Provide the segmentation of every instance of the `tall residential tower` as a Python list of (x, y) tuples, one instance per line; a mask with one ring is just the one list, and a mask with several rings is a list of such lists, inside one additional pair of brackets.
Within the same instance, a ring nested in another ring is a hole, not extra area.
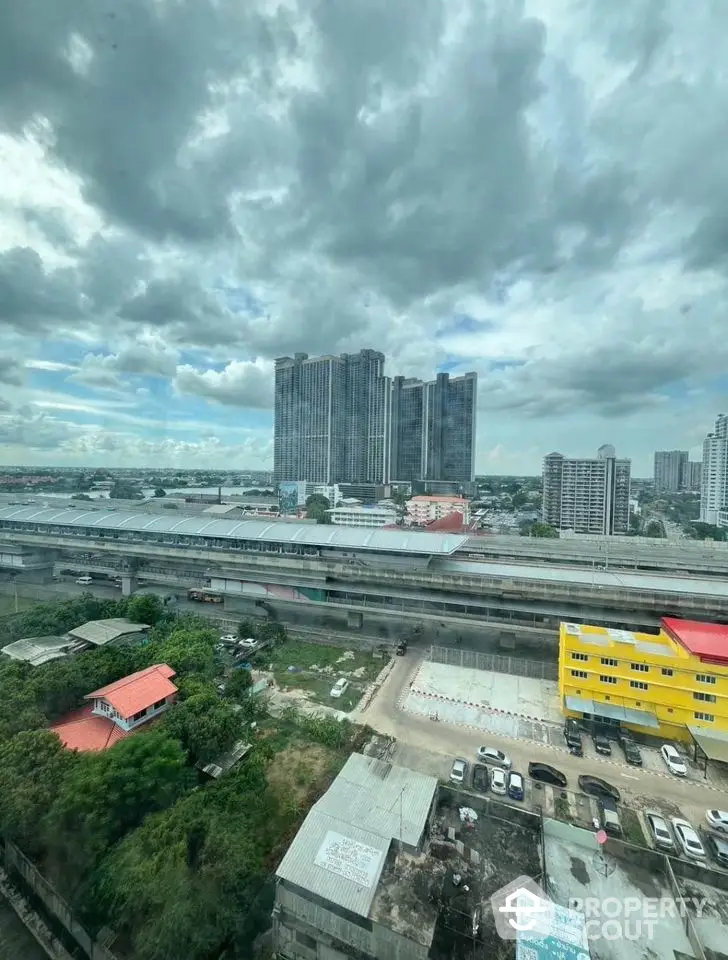
[(707, 436), (703, 443), (703, 456), (701, 478), (700, 520), (705, 523), (716, 525), (718, 521), (718, 514), (728, 508), (728, 416), (722, 414), (717, 417), (714, 431)]
[(675, 493), (689, 489), (690, 475), (688, 464), (688, 451), (673, 450), (675, 451), (657, 451), (654, 455), (654, 483), (656, 492)]
[(617, 459), (614, 447), (608, 444), (600, 447), (596, 459), (569, 459), (558, 453), (553, 453), (544, 458), (542, 520), (555, 528), (587, 534), (626, 534), (629, 529), (629, 506), (631, 471), (631, 460)]

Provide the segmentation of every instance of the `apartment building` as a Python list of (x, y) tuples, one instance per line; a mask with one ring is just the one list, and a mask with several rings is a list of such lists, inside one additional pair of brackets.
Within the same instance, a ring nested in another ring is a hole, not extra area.
[(407, 515), (411, 523), (418, 525), (424, 525), (456, 513), (462, 515), (464, 526), (470, 522), (470, 505), (468, 499), (452, 496), (422, 496), (412, 497), (406, 504)]
[(722, 414), (717, 417), (714, 431), (707, 436), (703, 443), (703, 455), (701, 477), (700, 520), (705, 523), (716, 525), (720, 513), (728, 508), (728, 416)]
[(275, 363), (274, 428), (274, 482), (306, 481), (319, 484), (386, 482), (389, 476), (391, 387), (389, 379), (383, 375), (384, 355), (373, 350), (362, 350), (358, 354), (309, 358), (305, 353), (278, 358)]
[(623, 727), (662, 738), (690, 741), (695, 733), (728, 737), (728, 629), (726, 625), (662, 618), (659, 636), (576, 623), (562, 623), (560, 629), (559, 672), (559, 692), (564, 715)]
[(626, 534), (629, 529), (629, 510), (631, 463), (630, 459), (617, 459), (613, 445), (602, 445), (595, 459), (572, 459), (555, 452), (545, 457), (542, 475), (543, 483), (542, 520), (555, 528), (586, 534)]
[(675, 451), (656, 451), (654, 455), (654, 485), (657, 492), (675, 493), (688, 489), (689, 472), (687, 451), (673, 450)]
[(439, 373), (434, 381), (428, 382), (395, 376), (392, 385), (391, 477), (396, 481), (446, 481), (458, 483), (473, 483), (475, 468), (475, 438), (477, 423), (477, 373), (471, 372), (452, 378), (446, 373)]
[(355, 504), (344, 504), (330, 510), (329, 514), (332, 524), (350, 526), (376, 528), (393, 525), (397, 523), (398, 516), (396, 508), (392, 506), (372, 504), (368, 505)]

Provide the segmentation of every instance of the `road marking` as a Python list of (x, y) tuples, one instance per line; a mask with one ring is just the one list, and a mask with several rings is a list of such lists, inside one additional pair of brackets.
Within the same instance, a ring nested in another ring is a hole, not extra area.
[(620, 776), (625, 779), (633, 780), (637, 781), (641, 779), (640, 778), (636, 776), (623, 773), (620, 773)]

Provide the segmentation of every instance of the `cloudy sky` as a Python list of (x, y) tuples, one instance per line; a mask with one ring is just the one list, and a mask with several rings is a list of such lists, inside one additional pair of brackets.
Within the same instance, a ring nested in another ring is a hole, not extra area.
[(537, 473), (545, 452), (590, 455), (605, 441), (633, 459), (635, 475), (649, 475), (654, 448), (690, 448), (695, 458), (716, 414), (728, 408), (728, 1), (634, 0), (279, 0), (22, 0), (0, 0), (0, 457), (4, 463), (270, 467), (273, 357), (378, 348), (388, 355), (388, 372), (430, 377), (438, 370), (479, 372), (478, 473)]

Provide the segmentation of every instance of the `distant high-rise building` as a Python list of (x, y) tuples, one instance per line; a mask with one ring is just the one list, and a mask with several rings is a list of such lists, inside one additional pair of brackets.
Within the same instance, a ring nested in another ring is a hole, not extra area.
[(446, 373), (441, 373), (431, 382), (395, 377), (392, 386), (391, 477), (397, 481), (429, 480), (434, 481), (473, 482), (475, 469), (475, 437), (477, 421), (477, 373), (471, 372), (452, 378)]
[(702, 461), (689, 461), (687, 465), (687, 471), (686, 490), (692, 492), (700, 492), (701, 487)]
[(389, 475), (389, 429), (391, 397), (389, 379), (383, 376), (384, 355), (375, 351), (362, 349), (358, 354), (310, 358), (302, 353), (277, 359), (275, 366), (274, 437), (274, 478), (276, 482), (299, 480), (327, 484), (339, 483), (387, 482)]
[(707, 436), (703, 443), (703, 454), (701, 475), (700, 520), (705, 523), (717, 525), (718, 513), (728, 507), (728, 416), (722, 414), (717, 417), (714, 431)]
[(631, 460), (618, 458), (612, 445), (602, 445), (596, 459), (570, 459), (557, 452), (545, 457), (543, 467), (543, 491), (542, 520), (555, 528), (587, 534), (626, 534), (629, 529), (629, 506), (631, 471)]
[(675, 451), (657, 451), (654, 455), (654, 478), (655, 490), (659, 492), (674, 493), (687, 489), (689, 480), (688, 471), (688, 451), (673, 450)]

